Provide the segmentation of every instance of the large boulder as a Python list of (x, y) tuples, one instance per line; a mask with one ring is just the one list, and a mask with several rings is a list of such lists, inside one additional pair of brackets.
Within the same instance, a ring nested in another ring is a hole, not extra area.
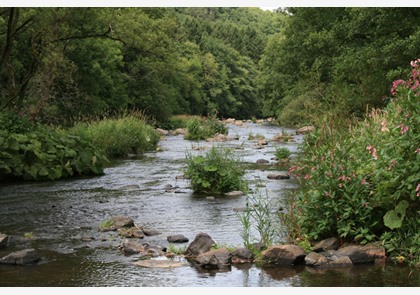
[(187, 248), (186, 250), (183, 254), (187, 257), (197, 257), (199, 254), (207, 252), (211, 250), (212, 246), (215, 242), (208, 234), (204, 233), (198, 233), (193, 241)]
[(25, 249), (15, 252), (11, 253), (7, 255), (0, 259), (0, 264), (5, 264), (24, 265), (34, 263), (40, 260), (41, 258), (35, 249)]
[(294, 265), (299, 264), (304, 261), (306, 254), (305, 250), (298, 246), (289, 244), (287, 245), (273, 245), (268, 248), (261, 253), (265, 262), (271, 264), (290, 265)]

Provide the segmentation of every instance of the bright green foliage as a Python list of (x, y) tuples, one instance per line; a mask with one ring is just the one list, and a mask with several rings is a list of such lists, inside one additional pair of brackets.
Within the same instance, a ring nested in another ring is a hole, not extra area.
[(79, 175), (99, 175), (103, 173), (103, 167), (108, 161), (101, 153), (97, 152), (93, 146), (84, 140), (78, 137), (69, 135), (64, 136), (56, 134), (51, 131), (40, 131), (24, 134), (9, 133), (5, 131), (0, 131), (0, 179), (19, 180), (54, 180), (67, 177)]
[(288, 148), (282, 147), (276, 147), (275, 154), (276, 158), (280, 160), (284, 159), (288, 159), (291, 154), (290, 150)]
[(420, 60), (412, 62), (412, 72), (408, 81), (396, 80), (391, 91), (395, 96), (384, 110), (372, 110), (364, 121), (355, 124), (347, 130), (333, 128), (332, 124), (326, 125), (307, 135), (297, 165), (291, 168), (291, 173), (296, 173), (301, 185), (293, 214), (297, 215), (302, 233), (315, 240), (332, 236), (339, 236), (344, 240), (365, 243), (380, 239), (390, 252), (409, 256), (418, 259), (420, 245), (419, 226), (418, 222), (420, 189), (420, 99), (419, 76)]
[(140, 116), (140, 118), (134, 113), (116, 118), (105, 119), (88, 123), (81, 123), (77, 124), (72, 128), (63, 132), (79, 136), (87, 141), (91, 142), (93, 146), (105, 154), (106, 156), (111, 158), (127, 156), (131, 154), (138, 154), (155, 148), (160, 138), (158, 134), (154, 128), (146, 123), (145, 119)]
[(389, 95), (388, 85), (402, 73), (405, 65), (418, 56), (420, 43), (420, 9), (399, 7), (390, 8), (376, 7), (299, 7), (288, 9), (287, 24), (282, 31), (271, 37), (268, 41), (261, 62), (260, 88), (264, 101), (264, 111), (266, 116), (276, 116), (281, 125), (322, 124), (322, 119), (325, 114), (337, 114), (344, 117), (351, 115), (361, 116), (368, 108), (384, 106), (384, 97)]
[(232, 150), (213, 147), (203, 155), (193, 156), (190, 151), (186, 154), (187, 166), (185, 174), (190, 181), (193, 189), (195, 193), (220, 194), (240, 190), (245, 192), (247, 189), (247, 183), (242, 178), (244, 171), (238, 158), (234, 154)]
[(185, 135), (185, 139), (192, 140), (203, 140), (211, 137), (217, 134), (227, 134), (228, 130), (226, 126), (221, 122), (217, 118), (214, 114), (206, 118), (198, 117), (194, 117), (189, 120), (187, 124), (187, 134)]

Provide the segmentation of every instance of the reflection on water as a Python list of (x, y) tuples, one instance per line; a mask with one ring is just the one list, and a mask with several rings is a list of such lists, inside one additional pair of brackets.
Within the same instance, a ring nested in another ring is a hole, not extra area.
[[(118, 249), (121, 239), (114, 233), (99, 232), (98, 228), (103, 221), (115, 215), (127, 215), (134, 219), (136, 224), (158, 230), (159, 235), (145, 238), (143, 242), (168, 246), (167, 235), (184, 234), (191, 242), (198, 232), (207, 232), (219, 245), (236, 246), (243, 245), (240, 234), (241, 226), (236, 209), (245, 207), (245, 197), (218, 197), (211, 199), (193, 193), (187, 180), (175, 177), (183, 174), (185, 152), (200, 153), (192, 147), (227, 146), (234, 149), (244, 162), (254, 163), (259, 159), (266, 159), (272, 163), (276, 146), (288, 147), (294, 154), (298, 151), (296, 143), (285, 143), (271, 142), (262, 149), (256, 149), (256, 142), (247, 140), (249, 134), (261, 134), (270, 139), (283, 132), (293, 134), (294, 130), (267, 125), (259, 125), (248, 123), (241, 127), (229, 125), (229, 134), (240, 139), (223, 143), (193, 142), (183, 140), (181, 135), (167, 137), (160, 142), (161, 151), (148, 153), (138, 158), (120, 160), (105, 170), (105, 176), (36, 183), (1, 184), (0, 189), (0, 232), (11, 236), (8, 247), (0, 249), (0, 258), (13, 251), (31, 247), (38, 250), (43, 258), (42, 263), (34, 266), (18, 266), (0, 265), (0, 286), (43, 287), (55, 286), (80, 287), (122, 286), (129, 287), (254, 287), (327, 286), (419, 286), (419, 272), (404, 266), (388, 265), (361, 266), (342, 269), (316, 270), (304, 267), (262, 267), (252, 264), (239, 265), (223, 271), (205, 271), (192, 265), (171, 269), (142, 268), (131, 264), (139, 257), (123, 255)], [(245, 176), (252, 186), (262, 186), (260, 190), (274, 201), (282, 200), (287, 190), (296, 186), (293, 180), (269, 180), (266, 175), (271, 172), (263, 167), (255, 170), (249, 169)], [(178, 188), (172, 191), (165, 191), (167, 184)], [(32, 233), (33, 239), (24, 238), (25, 233)], [(174, 247), (186, 247), (188, 244), (181, 244)], [(303, 138), (298, 135), (297, 143)]]

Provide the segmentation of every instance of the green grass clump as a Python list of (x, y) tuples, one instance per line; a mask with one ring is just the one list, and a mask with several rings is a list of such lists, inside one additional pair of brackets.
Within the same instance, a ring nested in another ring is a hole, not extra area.
[(187, 126), (187, 133), (184, 138), (188, 140), (203, 140), (211, 137), (217, 134), (228, 134), (228, 128), (214, 116), (209, 116), (208, 118), (194, 117), (188, 121)]
[(93, 144), (97, 148), (101, 150), (109, 158), (123, 157), (132, 154), (138, 154), (155, 148), (159, 140), (159, 136), (155, 129), (151, 125), (147, 124), (145, 120), (134, 115), (131, 114), (117, 118), (107, 119), (85, 123), (78, 123), (67, 132), (85, 139)]
[(239, 190), (246, 191), (247, 189), (247, 183), (242, 178), (244, 171), (238, 158), (234, 155), (232, 150), (228, 149), (221, 149), (213, 147), (203, 155), (193, 156), (189, 151), (186, 156), (187, 166), (185, 174), (191, 182), (194, 192), (201, 193), (222, 194), (227, 192)]

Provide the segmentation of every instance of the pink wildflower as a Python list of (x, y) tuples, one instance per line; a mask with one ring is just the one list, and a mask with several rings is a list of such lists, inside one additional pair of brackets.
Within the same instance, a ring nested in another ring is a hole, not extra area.
[(397, 126), (400, 130), (400, 134), (402, 135), (406, 133), (409, 129), (410, 128), (406, 125), (402, 123), (401, 124)]
[(366, 183), (366, 179), (363, 178), (361, 182), (362, 185), (365, 185)]
[(386, 121), (382, 121), (381, 124), (382, 126), (381, 131), (384, 132), (388, 132), (389, 130), (386, 125)]
[(415, 153), (420, 154), (420, 148), (417, 148), (415, 152)]
[(415, 195), (419, 197), (420, 195), (420, 182), (417, 186), (416, 191), (418, 193)]
[(378, 158), (376, 148), (375, 148), (372, 146), (368, 146), (367, 149), (371, 155), (372, 155), (375, 160), (379, 159)]
[(388, 168), (388, 170), (390, 170), (395, 167), (397, 163), (395, 159), (391, 159), (390, 164)]
[(338, 180), (345, 181), (346, 180), (346, 176), (345, 175), (341, 175), (343, 176), (338, 177)]
[(404, 80), (398, 79), (400, 80), (395, 80), (392, 84), (391, 93), (392, 95), (396, 95), (397, 93), (397, 91), (396, 91), (398, 87), (399, 86), (404, 83)]

